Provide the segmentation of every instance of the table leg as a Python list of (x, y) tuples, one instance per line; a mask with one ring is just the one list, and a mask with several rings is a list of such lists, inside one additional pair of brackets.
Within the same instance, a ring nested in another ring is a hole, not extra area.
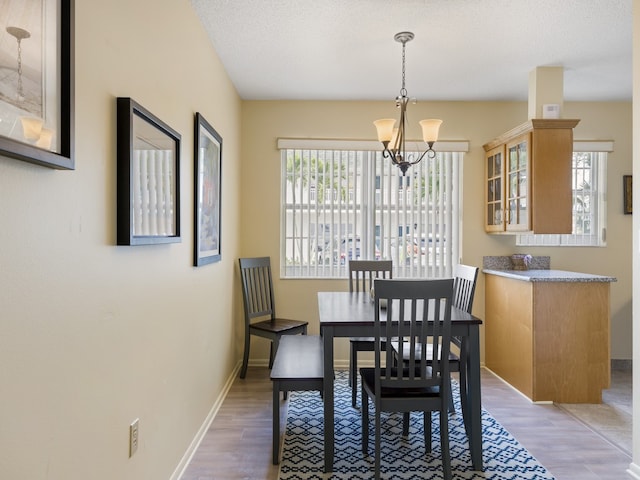
[(334, 336), (333, 327), (323, 327), (322, 331), (324, 352), (324, 379), (323, 383), (324, 411), (324, 456), (325, 462), (324, 469), (325, 473), (333, 472), (334, 454), (334, 358), (333, 345)]
[(470, 436), (469, 440), (471, 452), (472, 465), (474, 470), (478, 471), (482, 471), (482, 421), (481, 417), (482, 413), (481, 396), (480, 365), (479, 328), (476, 324), (470, 327), (467, 348), (467, 360), (468, 364), (467, 377), (468, 386), (467, 391), (467, 402), (469, 413), (468, 423), (470, 427), (469, 432)]

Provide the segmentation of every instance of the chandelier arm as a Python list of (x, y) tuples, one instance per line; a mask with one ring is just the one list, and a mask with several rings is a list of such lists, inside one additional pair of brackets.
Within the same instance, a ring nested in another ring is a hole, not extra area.
[(418, 159), (410, 162), (405, 162), (410, 165), (414, 165), (418, 163), (426, 156), (426, 157), (431, 159), (435, 158), (436, 154), (435, 150), (430, 146), (429, 147), (429, 148), (422, 153)]
[(394, 149), (390, 149), (385, 145), (383, 150), (382, 152), (383, 158), (387, 158), (391, 160), (395, 165), (400, 165), (401, 163), (397, 161), (396, 155), (397, 155), (396, 151)]

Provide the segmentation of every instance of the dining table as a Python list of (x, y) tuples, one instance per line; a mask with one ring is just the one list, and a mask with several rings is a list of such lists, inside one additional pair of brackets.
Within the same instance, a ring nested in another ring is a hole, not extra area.
[[(323, 381), (324, 415), (324, 471), (328, 473), (333, 471), (335, 449), (334, 360), (334, 339), (344, 337), (374, 337), (375, 304), (368, 292), (345, 292), (318, 292), (318, 301), (320, 332), (323, 340), (324, 377)], [(479, 329), (483, 320), (465, 311), (452, 306), (451, 319), (451, 335), (459, 338), (466, 353), (466, 364), (459, 368), (466, 368), (467, 386), (466, 390), (468, 407), (463, 413), (468, 439), (473, 470), (482, 471), (482, 438)]]

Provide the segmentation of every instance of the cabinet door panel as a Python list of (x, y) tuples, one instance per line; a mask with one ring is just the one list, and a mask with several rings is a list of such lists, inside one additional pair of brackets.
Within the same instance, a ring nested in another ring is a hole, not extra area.
[(507, 144), (507, 150), (509, 153), (509, 162), (507, 176), (509, 183), (509, 190), (507, 193), (507, 200), (509, 207), (509, 217), (506, 226), (506, 231), (526, 231), (530, 229), (529, 212), (527, 208), (528, 201), (529, 187), (528, 181), (529, 177), (529, 158), (528, 156), (530, 135), (526, 134), (516, 138)]
[(488, 152), (485, 157), (485, 172), (486, 176), (485, 189), (485, 200), (486, 204), (485, 213), (485, 230), (488, 232), (497, 232), (504, 231), (503, 204), (504, 200), (503, 195), (503, 183), (504, 179), (502, 167), (503, 168), (504, 147), (501, 146)]

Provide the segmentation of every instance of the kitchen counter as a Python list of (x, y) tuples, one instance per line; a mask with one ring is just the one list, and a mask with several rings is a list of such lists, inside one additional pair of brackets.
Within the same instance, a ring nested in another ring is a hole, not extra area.
[(583, 273), (559, 270), (544, 269), (532, 270), (507, 270), (483, 269), (483, 273), (495, 275), (513, 279), (531, 282), (615, 282), (618, 280), (614, 277), (605, 276)]
[(617, 278), (605, 276), (549, 269), (516, 270), (484, 268), (485, 280), (485, 362), (487, 367), (535, 402), (582, 403), (601, 403), (602, 390), (610, 387), (610, 286)]

